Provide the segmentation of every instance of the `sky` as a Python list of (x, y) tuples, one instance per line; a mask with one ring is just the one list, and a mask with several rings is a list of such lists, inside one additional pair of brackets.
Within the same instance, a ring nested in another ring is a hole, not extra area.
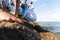
[[(35, 22), (60, 22), (60, 0), (27, 0), (28, 2), (27, 1), (28, 5), (31, 1), (33, 1), (34, 9), (35, 14), (37, 15), (37, 21)], [(20, 0), (22, 1), (24, 0)]]
[(35, 8), (34, 11), (36, 13), (37, 17), (37, 22), (60, 22), (60, 0), (28, 0), (28, 4), (29, 3), (32, 1), (35, 3), (33, 4)]

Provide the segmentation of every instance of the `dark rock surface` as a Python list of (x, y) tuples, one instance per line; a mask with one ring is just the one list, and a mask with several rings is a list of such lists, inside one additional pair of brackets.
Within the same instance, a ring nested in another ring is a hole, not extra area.
[(15, 22), (14, 23), (8, 22), (0, 22), (0, 40), (60, 40), (60, 36), (58, 36), (42, 28), (42, 27), (35, 23), (28, 21), (30, 22), (26, 22), (25, 20), (24, 24), (19, 24)]
[(20, 25), (17, 23), (4, 22), (3, 22), (1, 23), (0, 24), (0, 40), (39, 40), (38, 34), (32, 30), (25, 26), (21, 25)]

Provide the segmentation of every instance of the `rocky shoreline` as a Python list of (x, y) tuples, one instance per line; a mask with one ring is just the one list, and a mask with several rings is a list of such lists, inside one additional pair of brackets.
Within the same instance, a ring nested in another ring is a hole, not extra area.
[(0, 25), (0, 40), (60, 40), (60, 36), (58, 36), (46, 30), (42, 29), (39, 25), (35, 24), (35, 26), (34, 26), (30, 23), (31, 24), (27, 23), (24, 25), (19, 24), (15, 22), (14, 23), (6, 22), (1, 22)]

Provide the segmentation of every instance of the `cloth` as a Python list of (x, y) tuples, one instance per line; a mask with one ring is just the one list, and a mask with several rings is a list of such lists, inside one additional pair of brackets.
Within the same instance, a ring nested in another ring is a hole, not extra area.
[(9, 1), (10, 0), (1, 0), (8, 6), (10, 4)]
[(20, 14), (21, 12), (23, 16), (28, 7), (27, 4), (27, 2), (22, 1), (20, 4), (19, 10), (20, 8)]
[(23, 8), (21, 12), (22, 14), (23, 15), (24, 15), (26, 10), (28, 9), (26, 7), (24, 10)]
[(24, 15), (27, 19), (32, 21), (36, 21), (37, 18), (36, 15), (33, 10), (29, 9), (25, 11)]
[(14, 12), (15, 11), (15, 7), (11, 5), (7, 6), (9, 7), (10, 12)]
[(34, 8), (35, 7), (31, 4), (27, 5), (29, 6), (29, 9), (33, 10)]
[(25, 4), (21, 4), (21, 8), (20, 9), (23, 16), (25, 12), (27, 9), (28, 9), (26, 5)]

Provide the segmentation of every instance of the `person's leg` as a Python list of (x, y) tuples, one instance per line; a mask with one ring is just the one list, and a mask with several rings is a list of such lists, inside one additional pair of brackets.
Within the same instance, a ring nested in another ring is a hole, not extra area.
[[(20, 23), (23, 23), (22, 19), (18, 18), (17, 18), (9, 13), (4, 11), (1, 9), (0, 10), (0, 20), (10, 21), (8, 22), (12, 21)], [(1, 12), (1, 10), (2, 10), (2, 11)]]
[(12, 4), (13, 10), (15, 12), (10, 12), (13, 13), (13, 15), (15, 15), (16, 5), (16, 0), (12, 0), (13, 6)]

